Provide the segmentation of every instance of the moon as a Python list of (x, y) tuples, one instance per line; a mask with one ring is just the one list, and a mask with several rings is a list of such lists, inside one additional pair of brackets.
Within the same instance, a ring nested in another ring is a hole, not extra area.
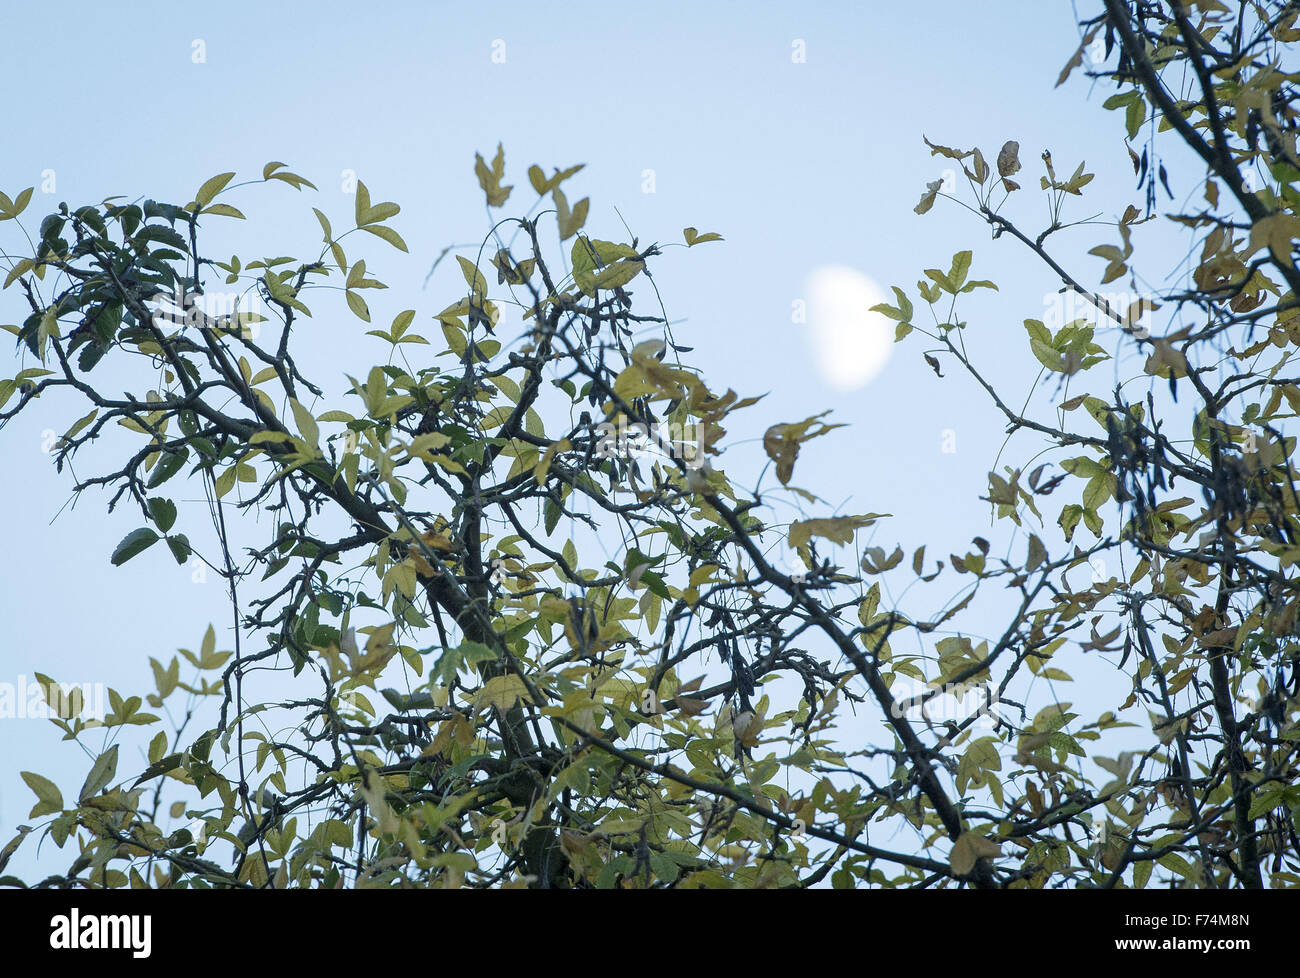
[(835, 265), (815, 268), (807, 277), (808, 317), (816, 366), (823, 379), (834, 388), (846, 392), (861, 389), (879, 374), (888, 360), (893, 348), (893, 324), (879, 313), (870, 311), (871, 307), (886, 300), (880, 287), (866, 275), (851, 267)]

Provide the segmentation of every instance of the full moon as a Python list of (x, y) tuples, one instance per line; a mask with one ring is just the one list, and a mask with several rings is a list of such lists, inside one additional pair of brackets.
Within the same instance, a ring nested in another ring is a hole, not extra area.
[(873, 305), (886, 301), (880, 288), (865, 274), (847, 266), (825, 266), (814, 269), (807, 279), (808, 317), (815, 362), (822, 377), (833, 387), (842, 391), (854, 391), (864, 386), (881, 372), (894, 346), (892, 323), (880, 314), (870, 311)]

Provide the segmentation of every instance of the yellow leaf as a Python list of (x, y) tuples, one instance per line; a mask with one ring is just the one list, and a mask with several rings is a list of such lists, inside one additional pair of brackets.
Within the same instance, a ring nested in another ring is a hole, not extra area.
[(501, 182), (504, 177), (504, 148), (500, 143), (490, 169), (485, 162), (481, 154), (475, 153), (475, 172), (481, 187), (484, 191), (488, 205), (492, 207), (498, 207), (504, 204), (513, 188), (511, 185), (502, 186)]
[(474, 264), (462, 256), (457, 255), (456, 257), (467, 283), (476, 297), (481, 299), (486, 296), (487, 288), (486, 279)]
[(684, 239), (688, 247), (692, 247), (697, 244), (712, 241), (719, 241), (724, 240), (722, 236), (716, 232), (700, 233), (693, 227), (688, 227), (683, 230)]
[(1277, 213), (1262, 218), (1253, 224), (1250, 233), (1250, 249), (1251, 253), (1263, 247), (1268, 247), (1274, 260), (1288, 265), (1292, 264), (1290, 253), (1292, 240), (1300, 235), (1300, 218), (1284, 213)]
[(217, 175), (204, 182), (196, 194), (195, 200), (202, 207), (206, 207), (225, 187), (234, 176), (235, 172), (225, 172)]
[(776, 474), (782, 485), (788, 485), (801, 445), (807, 441), (825, 434), (843, 424), (827, 424), (818, 420), (831, 412), (826, 411), (797, 423), (784, 423), (771, 426), (764, 435), (763, 444), (768, 457), (776, 463)]
[(406, 244), (399, 234), (391, 228), (386, 226), (375, 224), (362, 226), (360, 229), (368, 232), (380, 237), (404, 253), (409, 251)]
[(512, 708), (519, 699), (527, 699), (527, 692), (521, 677), (513, 673), (490, 679), (478, 693), (475, 700), (476, 711), (490, 705), (503, 712)]
[(370, 202), (370, 195), (364, 183), (359, 181), (357, 187), (355, 199), (355, 220), (358, 227), (363, 227), (376, 224), (393, 216), (400, 212), (400, 206), (392, 202), (382, 202), (372, 206)]
[(926, 184), (926, 190), (917, 204), (914, 208), (914, 212), (920, 215), (927, 213), (932, 207), (943, 184), (943, 180), (936, 180)]
[(788, 537), (790, 547), (797, 549), (815, 536), (829, 539), (836, 543), (847, 544), (851, 542), (857, 529), (871, 525), (878, 519), (892, 514), (873, 514), (799, 521), (791, 524)]
[(367, 305), (362, 297), (357, 293), (349, 289), (345, 291), (345, 297), (348, 304), (353, 313), (366, 322), (370, 322), (370, 316)]
[(954, 845), (950, 855), (950, 866), (954, 873), (964, 876), (972, 871), (980, 858), (995, 858), (1001, 854), (1000, 845), (983, 836), (969, 832), (963, 832)]
[(38, 817), (45, 814), (51, 814), (59, 812), (63, 809), (63, 801), (60, 791), (52, 781), (32, 772), (20, 772), (23, 779), (38, 797), (39, 803), (29, 812), (29, 817)]
[(557, 187), (552, 192), (557, 214), (557, 222), (559, 226), (561, 241), (566, 240), (576, 234), (586, 222), (590, 203), (589, 198), (583, 198), (570, 210), (566, 197)]
[(568, 439), (563, 439), (550, 445), (534, 468), (533, 473), (535, 479), (539, 485), (544, 484), (552, 462), (557, 453), (568, 450), (572, 447)]
[(1019, 144), (1015, 141), (1007, 141), (1000, 150), (997, 160), (997, 168), (1000, 176), (1006, 178), (1019, 171), (1021, 167), (1018, 157)]
[(1147, 374), (1164, 378), (1172, 377), (1177, 378), (1186, 376), (1187, 370), (1187, 361), (1185, 355), (1180, 351), (1175, 349), (1167, 338), (1154, 339), (1154, 348), (1147, 360), (1144, 369)]
[(243, 220), (246, 216), (240, 211), (231, 205), (222, 203), (209, 206), (204, 209), (203, 214), (208, 215), (225, 216)]
[(294, 398), (290, 398), (290, 405), (300, 434), (304, 441), (319, 453), (319, 429), (316, 421), (310, 412)]

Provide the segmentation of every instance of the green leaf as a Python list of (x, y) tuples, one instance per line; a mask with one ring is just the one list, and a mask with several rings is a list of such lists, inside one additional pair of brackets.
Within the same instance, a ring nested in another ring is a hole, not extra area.
[(951, 286), (954, 291), (960, 290), (964, 284), (972, 261), (972, 251), (964, 250), (954, 255), (952, 266), (947, 277)]
[(41, 815), (61, 812), (64, 806), (61, 793), (56, 785), (51, 781), (37, 774), (24, 771), (21, 776), (26, 783), (37, 795), (39, 802), (29, 813), (29, 817), (37, 817)]
[(460, 670), (482, 662), (496, 661), (498, 655), (490, 648), (480, 643), (467, 640), (454, 649), (445, 650), (432, 670), (432, 677), (436, 677), (443, 685), (448, 685), (453, 681)]
[(185, 755), (181, 753), (175, 753), (161, 757), (154, 761), (140, 773), (135, 782), (137, 786), (162, 775), (181, 766), (185, 759)]
[(553, 534), (562, 514), (562, 508), (547, 496), (543, 506), (544, 523), (547, 537)]
[(300, 435), (305, 442), (319, 452), (319, 426), (310, 411), (294, 398), (290, 398), (290, 404)]
[(1058, 523), (1064, 532), (1066, 541), (1070, 540), (1076, 527), (1084, 512), (1083, 508), (1076, 504), (1067, 504), (1062, 510), (1058, 519)]
[(96, 408), (73, 424), (63, 436), (65, 442), (71, 440), (97, 417), (99, 408)]
[(323, 230), (324, 238), (330, 242), (333, 238), (331, 224), (325, 215), (318, 209), (313, 206), (313, 210)]
[(314, 183), (299, 175), (288, 171), (280, 172), (274, 172), (282, 169), (286, 164), (279, 162), (270, 162), (263, 169), (263, 179), (268, 181), (272, 179), (283, 181), (300, 191), (304, 185), (314, 190), (317, 189)]
[(223, 204), (215, 204), (203, 209), (203, 214), (208, 215), (225, 216), (243, 220), (246, 216), (236, 208), (230, 205), (222, 203)]
[(176, 506), (171, 500), (160, 497), (154, 497), (148, 500), (148, 510), (155, 523), (163, 533), (167, 533), (174, 524), (177, 513)]
[(1168, 853), (1158, 859), (1160, 865), (1176, 873), (1189, 881), (1195, 882), (1199, 881), (1199, 875), (1182, 857), (1175, 853)]
[(400, 213), (400, 206), (392, 202), (382, 202), (372, 206), (369, 193), (363, 182), (358, 181), (355, 199), (355, 221), (359, 228), (379, 223)]
[(225, 172), (217, 175), (204, 182), (196, 194), (195, 201), (202, 207), (206, 207), (225, 187), (234, 176), (235, 172)]
[(40, 319), (37, 334), (38, 355), (42, 363), (45, 362), (47, 342), (50, 337), (60, 338), (61, 334), (58, 325), (58, 318), (57, 307), (52, 306), (43, 313)]
[(20, 215), (26, 208), (32, 196), (34, 188), (27, 188), (19, 194), (15, 201), (11, 201), (7, 195), (0, 193), (0, 221), (14, 219)]
[(146, 486), (151, 489), (156, 487), (169, 479), (184, 465), (188, 458), (188, 450), (183, 448), (175, 453), (163, 453), (154, 467)]
[(1285, 790), (1280, 788), (1273, 791), (1263, 791), (1252, 800), (1247, 818), (1256, 819), (1283, 805)]
[(925, 275), (935, 282), (942, 290), (956, 295), (956, 290), (952, 285), (945, 273), (938, 269), (924, 269)]
[(870, 311), (878, 312), (892, 320), (901, 323), (911, 323), (914, 311), (912, 304), (904, 292), (894, 285), (892, 289), (899, 304), (897, 308), (891, 306), (885, 303), (881, 303), (871, 307)]
[(401, 312), (395, 317), (390, 328), (390, 335), (395, 340), (399, 339), (406, 331), (413, 321), (416, 314), (414, 310), (407, 309)]
[(183, 565), (193, 551), (187, 537), (183, 534), (166, 537), (166, 542), (178, 564)]
[(1145, 889), (1147, 883), (1152, 871), (1152, 862), (1149, 860), (1143, 860), (1134, 866), (1134, 888), (1141, 889)]
[(142, 527), (127, 535), (119, 544), (111, 556), (111, 563), (115, 566), (119, 566), (150, 547), (160, 538), (152, 528)]
[(112, 780), (115, 775), (118, 757), (118, 745), (114, 745), (97, 758), (78, 795), (79, 800), (84, 801), (99, 794)]
[(724, 240), (720, 234), (713, 232), (701, 234), (693, 227), (688, 227), (683, 229), (683, 236), (688, 247), (693, 247), (694, 245), (711, 241), (719, 241)]
[(637, 252), (628, 245), (592, 239), (580, 235), (571, 249), (571, 256), (574, 281), (585, 294), (594, 295), (597, 289), (610, 289), (621, 287), (643, 270), (644, 264), (637, 256)]
[(1031, 349), (1035, 357), (1048, 369), (1059, 372), (1062, 368), (1062, 354), (1052, 346), (1052, 338), (1049, 330), (1039, 321), (1026, 319), (1024, 323), (1029, 336)]
[(487, 290), (487, 283), (485, 277), (474, 264), (464, 257), (457, 255), (456, 257), (466, 281), (475, 296), (482, 298), (486, 296)]
[(366, 225), (359, 228), (381, 238), (389, 243), (402, 252), (409, 252), (407, 245), (398, 233), (391, 228), (379, 225)]
[(1108, 475), (1102, 474), (1093, 477), (1085, 487), (1082, 497), (1083, 506), (1087, 510), (1095, 510), (1110, 498), (1110, 487)]
[(1110, 110), (1129, 105), (1134, 101), (1140, 99), (1139, 91), (1133, 90), (1113, 95), (1107, 98), (1102, 104), (1103, 109)]
[(345, 298), (352, 312), (365, 322), (370, 322), (370, 316), (368, 307), (363, 298), (356, 292), (349, 289), (345, 291)]
[(1135, 139), (1145, 118), (1145, 104), (1139, 96), (1128, 104), (1125, 116), (1126, 130), (1130, 139)]

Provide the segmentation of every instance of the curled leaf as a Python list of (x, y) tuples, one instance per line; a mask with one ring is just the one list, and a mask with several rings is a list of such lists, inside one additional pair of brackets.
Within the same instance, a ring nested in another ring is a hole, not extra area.
[(913, 209), (918, 215), (927, 213), (932, 207), (942, 185), (942, 179), (927, 183), (925, 192), (918, 203)]
[(972, 871), (980, 858), (995, 858), (1001, 854), (1001, 848), (999, 844), (983, 836), (970, 832), (965, 832), (960, 835), (950, 854), (950, 866), (955, 874), (964, 876)]

